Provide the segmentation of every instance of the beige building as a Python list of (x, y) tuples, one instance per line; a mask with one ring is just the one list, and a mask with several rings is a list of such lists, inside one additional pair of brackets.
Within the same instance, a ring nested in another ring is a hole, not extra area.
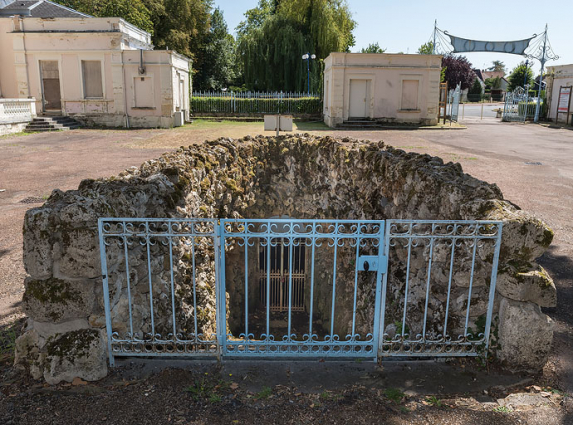
[(344, 53), (332, 53), (325, 59), (324, 86), (324, 122), (331, 127), (336, 127), (354, 119), (370, 119), (382, 122), (399, 122), (435, 125), (438, 119), (440, 75), (441, 67), (441, 56), (433, 55)]
[(189, 117), (190, 60), (172, 51), (153, 51), (150, 34), (119, 18), (94, 18), (45, 0), (11, 2), (8, 0), (0, 1), (9, 4), (0, 9), (0, 98), (35, 98), (36, 113), (70, 116), (87, 125), (142, 127), (173, 127)]
[[(551, 121), (568, 123), (573, 125), (573, 105), (570, 97), (569, 102), (569, 113), (561, 112), (558, 115), (557, 111), (559, 102), (560, 87), (573, 87), (573, 64), (567, 64), (569, 65), (552, 66), (548, 67), (546, 80), (547, 84), (547, 100), (549, 104), (548, 117)], [(570, 96), (573, 97), (573, 92)]]

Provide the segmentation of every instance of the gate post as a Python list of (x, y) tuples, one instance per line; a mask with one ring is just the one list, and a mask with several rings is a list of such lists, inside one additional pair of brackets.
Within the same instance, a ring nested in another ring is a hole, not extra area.
[(215, 238), (214, 242), (215, 254), (215, 274), (216, 296), (216, 320), (217, 342), (217, 357), (220, 360), (225, 351), (226, 333), (226, 305), (225, 282), (225, 248), (224, 227), (224, 223), (222, 220), (215, 224)]
[(387, 221), (381, 221), (380, 225), (381, 227), (380, 232), (378, 258), (379, 267), (377, 272), (376, 285), (375, 308), (374, 317), (375, 321), (373, 329), (373, 337), (375, 341), (373, 348), (376, 352), (375, 357), (375, 361), (378, 361), (382, 348), (385, 325), (385, 308), (388, 266), (388, 244), (389, 242)]
[(103, 218), (98, 218), (98, 232), (100, 248), (100, 256), (102, 275), (103, 290), (106, 325), (106, 330), (108, 347), (109, 367), (115, 367), (115, 361), (112, 348), (112, 328), (111, 313), (107, 269), (107, 260), (103, 228)]

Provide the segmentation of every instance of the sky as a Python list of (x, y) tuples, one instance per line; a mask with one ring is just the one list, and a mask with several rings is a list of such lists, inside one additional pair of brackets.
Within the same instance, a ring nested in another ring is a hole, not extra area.
[[(356, 44), (350, 51), (356, 52), (372, 43), (377, 42), (390, 53), (394, 52), (415, 53), (420, 46), (431, 40), (435, 19), (439, 28), (459, 37), (478, 40), (497, 41), (508, 41), (528, 38), (535, 34), (542, 34), (547, 23), (549, 28), (549, 39), (555, 53), (560, 56), (558, 60), (546, 62), (549, 66), (573, 63), (573, 0), (554, 0), (548, 3), (531, 0), (484, 2), (428, 0), (347, 0), (357, 26), (354, 32)], [(244, 18), (244, 12), (258, 4), (258, 0), (215, 0), (215, 5), (221, 8), (231, 33)], [(492, 61), (499, 60), (505, 63), (508, 72), (525, 59), (521, 56), (498, 53), (464, 53), (476, 69), (484, 69), (490, 66)], [(536, 60), (532, 68), (538, 75), (540, 64)]]

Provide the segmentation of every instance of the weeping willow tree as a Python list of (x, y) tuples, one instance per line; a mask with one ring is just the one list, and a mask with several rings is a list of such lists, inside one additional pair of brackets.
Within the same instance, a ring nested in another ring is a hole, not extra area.
[(348, 50), (355, 43), (352, 34), (355, 24), (344, 0), (302, 0), (280, 1), (261, 0), (259, 7), (246, 13), (247, 21), (240, 24), (238, 30), (238, 59), (241, 63), (244, 82), (249, 89), (260, 90), (307, 91), (307, 62), (302, 59), (302, 55), (308, 53), (316, 55), (316, 59), (309, 62), (311, 91), (315, 92), (321, 89), (322, 62), (331, 52)]

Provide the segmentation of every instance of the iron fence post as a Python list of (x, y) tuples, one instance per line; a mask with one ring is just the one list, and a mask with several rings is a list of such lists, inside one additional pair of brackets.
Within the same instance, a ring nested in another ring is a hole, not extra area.
[(106, 330), (108, 346), (108, 355), (110, 367), (115, 367), (115, 361), (112, 346), (112, 328), (111, 315), (107, 269), (107, 262), (103, 226), (103, 218), (98, 218), (98, 226), (100, 249), (100, 257), (102, 273), (102, 278), (104, 297), (104, 304), (106, 320)]
[(489, 300), (487, 314), (486, 318), (485, 333), (484, 337), (485, 339), (485, 355), (487, 356), (488, 351), (490, 344), (490, 338), (491, 326), (494, 302), (497, 278), (500, 252), (502, 238), (503, 222), (498, 223), (498, 236), (496, 241), (496, 245), (492, 265), (492, 270), (490, 282), (489, 295)]

